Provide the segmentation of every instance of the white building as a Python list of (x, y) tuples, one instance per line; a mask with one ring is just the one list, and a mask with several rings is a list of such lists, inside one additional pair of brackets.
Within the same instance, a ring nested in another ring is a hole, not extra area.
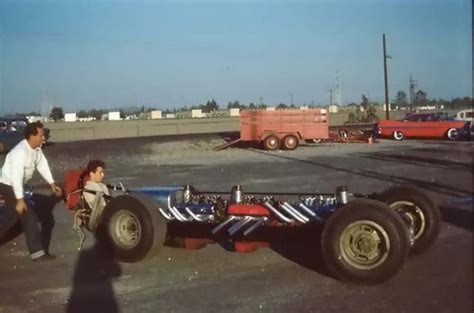
[(168, 113), (164, 116), (168, 119), (171, 119), (176, 118), (176, 115), (172, 113)]
[(64, 121), (67, 122), (76, 122), (77, 120), (77, 118), (76, 113), (65, 113), (64, 117)]
[(151, 111), (151, 119), (159, 119), (163, 118), (162, 113), (162, 111), (160, 110), (155, 110)]
[(308, 108), (308, 106), (300, 106), (299, 109), (303, 110), (307, 110)]
[(331, 113), (337, 113), (338, 111), (338, 106), (336, 105), (330, 105), (328, 108), (328, 112)]
[(230, 111), (230, 115), (231, 117), (240, 116), (240, 109), (238, 108), (231, 108)]
[(108, 120), (121, 120), (120, 116), (120, 112), (109, 112), (108, 115)]
[(275, 111), (275, 107), (267, 107), (266, 110), (269, 111)]
[(193, 109), (191, 112), (191, 117), (194, 118), (201, 118), (205, 116), (205, 114), (204, 116), (201, 109)]

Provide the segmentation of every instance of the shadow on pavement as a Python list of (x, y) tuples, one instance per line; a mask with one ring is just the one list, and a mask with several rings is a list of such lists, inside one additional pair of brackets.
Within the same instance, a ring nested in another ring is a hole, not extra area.
[(292, 228), (284, 227), (263, 227), (246, 236), (241, 233), (232, 236), (228, 235), (225, 228), (213, 236), (212, 231), (212, 225), (194, 225), (191, 227), (182, 223), (170, 223), (168, 230), (168, 238), (165, 244), (171, 247), (193, 249), (203, 248), (206, 244), (213, 243), (217, 244), (227, 251), (234, 252), (238, 252), (236, 246), (240, 244), (245, 245), (244, 250), (248, 253), (254, 251), (256, 248), (261, 249), (269, 248), (288, 260), (326, 276), (330, 276), (326, 269), (322, 258), (320, 240), (321, 242), (322, 226), (318, 225), (313, 225), (306, 227), (296, 227)]
[(115, 257), (113, 247), (99, 240), (97, 240), (93, 247), (83, 250), (80, 254), (76, 264), (73, 280), (73, 286), (66, 309), (66, 313), (101, 312), (113, 313), (120, 312), (112, 285), (113, 279), (121, 275), (121, 268)]
[(442, 220), (446, 222), (455, 226), (460, 227), (474, 232), (473, 212), (471, 211), (448, 205), (439, 206), (441, 212)]

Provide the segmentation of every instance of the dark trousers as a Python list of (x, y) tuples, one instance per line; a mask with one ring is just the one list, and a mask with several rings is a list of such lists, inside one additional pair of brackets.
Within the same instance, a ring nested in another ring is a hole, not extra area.
[(12, 187), (4, 184), (0, 184), (0, 237), (1, 237), (20, 220), (25, 234), (27, 248), (31, 254), (38, 252), (43, 250), (41, 235), (38, 224), (38, 218), (33, 208), (28, 208), (28, 211), (22, 214), (18, 214), (16, 210), (16, 199)]

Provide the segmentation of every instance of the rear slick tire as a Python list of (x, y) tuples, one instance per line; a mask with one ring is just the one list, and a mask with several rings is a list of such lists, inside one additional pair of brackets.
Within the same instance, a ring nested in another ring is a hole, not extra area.
[(403, 266), (408, 256), (409, 246), (408, 232), (402, 219), (397, 213), (385, 204), (379, 201), (366, 199), (357, 199), (336, 210), (324, 227), (321, 241), (322, 255), (328, 270), (336, 278), (343, 281), (366, 284), (374, 284), (386, 281), (396, 274)]
[(164, 243), (166, 237), (167, 227), (166, 221), (159, 213), (153, 200), (149, 200), (146, 198), (141, 199), (134, 196), (124, 195), (113, 199), (109, 202), (104, 210), (103, 217), (98, 232), (98, 239), (105, 240), (112, 246), (116, 256), (119, 261), (131, 263), (136, 262), (154, 255), (160, 250)]

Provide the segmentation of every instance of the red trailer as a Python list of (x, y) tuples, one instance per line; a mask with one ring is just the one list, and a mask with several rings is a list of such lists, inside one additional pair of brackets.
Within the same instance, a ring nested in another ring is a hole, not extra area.
[(255, 141), (262, 142), (265, 149), (270, 150), (284, 149), (289, 150), (293, 150), (298, 147), (300, 140), (308, 140), (329, 139), (328, 115), (326, 109), (308, 109), (304, 110), (296, 109), (285, 109), (281, 110), (243, 110), (240, 114), (240, 141)]

